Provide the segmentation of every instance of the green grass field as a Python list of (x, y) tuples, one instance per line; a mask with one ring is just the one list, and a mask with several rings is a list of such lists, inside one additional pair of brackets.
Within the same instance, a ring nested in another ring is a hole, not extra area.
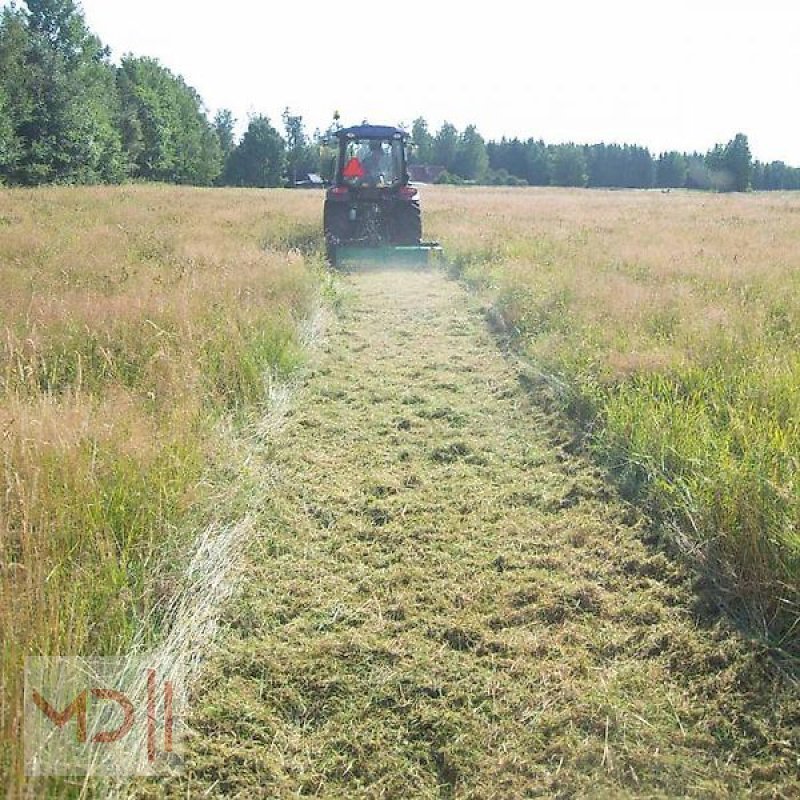
[(297, 323), (308, 314), (320, 281), (313, 268), (295, 249), (308, 235), (292, 198), (263, 192), (217, 192), (160, 187), (0, 190), (0, 488), (0, 661), (3, 745), (1, 782), (13, 796), (20, 782), (21, 668), (25, 655), (123, 653), (135, 637), (157, 638), (158, 614), (180, 582), (182, 554), (202, 525), (228, 465), (220, 437), (226, 421), (236, 426), (264, 406), (268, 374), (286, 375), (304, 358), (297, 342)]
[[(798, 711), (794, 664), (800, 624), (798, 274), (800, 199), (781, 194), (730, 196), (685, 193), (425, 188), (425, 236), (443, 241), (451, 274), (467, 281), (475, 296), (441, 276), (329, 279), (321, 259), (321, 194), (310, 192), (135, 188), (0, 190), (0, 606), (3, 744), (0, 781), (9, 796), (75, 793), (69, 784), (24, 784), (21, 756), (21, 666), (26, 654), (123, 654), (134, 640), (157, 643), (163, 634), (162, 608), (178, 593), (193, 538), (210, 522), (247, 520), (252, 530), (241, 596), (232, 601), (200, 689), (217, 700), (196, 710), (190, 786), (288, 797), (299, 790), (329, 796), (394, 796), (404, 791), (426, 796), (520, 796), (533, 785), (550, 794), (597, 791), (599, 796), (734, 796), (741, 785), (755, 796), (790, 796), (796, 784)], [(271, 389), (292, 377), (304, 381), (280, 435), (268, 423)], [(333, 319), (330, 339), (310, 351), (299, 333), (320, 302)], [(525, 357), (519, 370), (499, 354), (501, 344)], [(141, 791), (186, 795), (186, 783)], [(728, 612), (717, 617), (708, 594)]]
[(504, 332), (545, 374), (558, 379), (563, 406), (581, 422), (592, 446), (627, 490), (675, 528), (675, 538), (719, 579), (720, 601), (779, 646), (796, 651), (800, 621), (800, 481), (798, 474), (800, 402), (800, 262), (800, 199), (791, 194), (713, 195), (684, 192), (482, 191), (434, 194), (429, 205), (429, 229), (445, 243), (456, 273), (492, 293)]

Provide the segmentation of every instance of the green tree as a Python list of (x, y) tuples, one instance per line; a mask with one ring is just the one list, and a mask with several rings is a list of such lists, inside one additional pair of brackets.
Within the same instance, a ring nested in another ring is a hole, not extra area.
[(80, 61), (87, 49), (93, 48), (97, 41), (88, 30), (77, 5), (73, 0), (26, 0), (30, 31), (40, 36), (58, 53), (68, 59)]
[(782, 161), (776, 161), (766, 164), (756, 161), (753, 165), (752, 189), (769, 191), (776, 190), (796, 190), (800, 188), (800, 169), (788, 166)]
[(178, 76), (175, 80), (175, 87), (178, 115), (178, 134), (176, 138), (178, 155), (175, 181), (179, 183), (203, 186), (212, 185), (222, 170), (222, 151), (216, 132), (209, 122), (202, 99), (194, 89), (188, 86)]
[(134, 174), (138, 177), (152, 180), (173, 181), (176, 177), (177, 143), (177, 117), (172, 99), (171, 75), (154, 59), (127, 56), (122, 61), (118, 74), (118, 82), (122, 103), (124, 143), (134, 167)]
[(524, 177), (530, 185), (544, 186), (549, 184), (551, 180), (550, 167), (550, 161), (547, 147), (543, 141), (530, 138), (525, 142), (525, 174), (521, 177)]
[(18, 142), (15, 134), (14, 127), (4, 88), (0, 84), (0, 183), (7, 178), (14, 168), (18, 153)]
[(622, 150), (616, 145), (608, 145), (601, 143), (587, 147), (585, 151), (587, 168), (587, 184), (592, 187), (608, 187), (621, 185), (622, 167)]
[(656, 173), (656, 165), (653, 157), (648, 148), (639, 147), (634, 145), (627, 148), (627, 162), (629, 166), (629, 170), (627, 176), (628, 182), (626, 185), (636, 188), (650, 188), (655, 185)]
[(503, 169), (511, 176), (530, 185), (548, 185), (550, 181), (550, 161), (547, 147), (543, 141), (537, 141), (531, 138), (523, 142), (517, 138), (509, 139), (503, 137), (500, 142), (491, 142), (487, 144), (487, 150), (490, 168), (500, 173), (499, 177), (495, 175), (495, 180), (513, 183), (502, 176)]
[(587, 182), (587, 170), (585, 153), (583, 147), (570, 143), (553, 146), (550, 150), (552, 184), (559, 186), (585, 186)]
[(705, 158), (705, 162), (709, 172), (709, 179), (710, 187), (718, 191), (746, 191), (750, 188), (753, 175), (753, 163), (746, 134), (739, 133), (725, 145), (718, 144), (708, 152)]
[(681, 188), (686, 185), (688, 169), (686, 159), (682, 154), (676, 151), (671, 151), (660, 154), (657, 164), (656, 185), (662, 188)]
[(702, 189), (707, 190), (712, 187), (711, 172), (708, 166), (708, 155), (704, 156), (696, 152), (689, 154), (683, 154), (685, 159), (687, 168), (686, 187), (692, 189)]
[(335, 135), (342, 128), (340, 113), (335, 111), (330, 123), (324, 132), (315, 131), (314, 142), (316, 147), (315, 158), (318, 172), (324, 180), (329, 182), (334, 179), (338, 149), (338, 141)]
[(588, 185), (595, 187), (612, 187), (649, 188), (653, 185), (655, 177), (655, 165), (648, 149), (632, 145), (622, 145), (601, 143), (589, 146), (584, 149), (587, 167)]
[(3, 154), (0, 158), (0, 177), (4, 181), (15, 181), (17, 160), (21, 151), (22, 143), (18, 136), (23, 121), (32, 114), (33, 99), (29, 92), (21, 91), (21, 83), (25, 76), (25, 53), (28, 43), (29, 37), (23, 14), (14, 8), (4, 8), (0, 20), (0, 120), (0, 138)]
[(444, 122), (434, 139), (433, 146), (433, 150), (434, 160), (436, 164), (444, 167), (447, 172), (454, 172), (454, 167), (458, 152), (459, 144), (459, 135), (457, 129), (450, 122)]
[(188, 184), (209, 185), (217, 178), (222, 168), (222, 149), (216, 132), (207, 119), (201, 99), (195, 90), (154, 59), (128, 56), (122, 60), (117, 79), (121, 101), (121, 126), (125, 149), (133, 165), (134, 174), (145, 179)]
[(723, 153), (723, 163), (731, 178), (731, 187), (733, 191), (742, 192), (746, 191), (750, 188), (753, 170), (752, 158), (747, 137), (744, 133), (737, 133), (734, 138), (725, 147)]
[(482, 181), (488, 173), (489, 161), (486, 144), (475, 125), (469, 125), (459, 137), (453, 168), (454, 172), (467, 180)]
[(217, 136), (221, 150), (222, 158), (226, 161), (236, 146), (235, 137), (235, 132), (236, 120), (232, 112), (228, 109), (221, 109), (216, 114), (213, 121), (213, 126)]
[(282, 184), (286, 163), (285, 142), (266, 116), (258, 115), (251, 118), (247, 130), (238, 146), (230, 156), (225, 175), (225, 182), (229, 185), (248, 187), (263, 187), (278, 186)]
[(706, 169), (706, 185), (701, 187), (723, 192), (732, 190), (733, 182), (733, 178), (728, 169), (726, 158), (725, 147), (720, 144), (716, 144), (706, 155), (704, 160)]
[(317, 150), (312, 147), (305, 130), (302, 116), (292, 114), (287, 106), (283, 114), (283, 119), (286, 142), (286, 155), (288, 176), (292, 184), (310, 173), (318, 171), (319, 167), (319, 156)]
[(509, 140), (503, 137), (499, 143), (488, 143), (487, 148), (491, 168), (499, 171), (506, 170), (511, 176), (528, 181), (528, 168), (527, 147), (525, 143), (516, 138)]
[(411, 139), (415, 147), (414, 158), (414, 162), (422, 164), (431, 164), (434, 160), (434, 138), (428, 128), (428, 124), (424, 118), (420, 117), (412, 122)]
[(17, 152), (12, 167), (7, 167), (7, 177), (17, 183), (65, 182), (72, 183), (122, 179), (127, 166), (122, 149), (118, 121), (118, 100), (115, 89), (114, 68), (108, 63), (108, 51), (88, 29), (76, 4), (70, 0), (29, 0), (27, 9), (5, 8), (0, 25), (0, 81), (3, 87)]

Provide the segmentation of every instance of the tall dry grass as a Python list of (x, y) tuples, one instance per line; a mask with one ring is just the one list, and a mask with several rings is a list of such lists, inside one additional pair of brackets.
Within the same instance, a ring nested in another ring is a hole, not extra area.
[(781, 647), (797, 650), (800, 639), (800, 349), (800, 197), (792, 194), (715, 195), (685, 192), (484, 189), (466, 190), (439, 188), (426, 190), (428, 233), (442, 239), (456, 273), (492, 291), (502, 319), (519, 346), (567, 389), (563, 400), (590, 432), (592, 441), (628, 490), (647, 500), (719, 580), (720, 599)]
[(209, 492), (204, 477), (222, 448), (216, 440), (219, 418), (246, 415), (265, 400), (265, 375), (290, 372), (302, 358), (297, 339), (297, 321), (306, 315), (315, 292), (314, 261), (304, 258), (318, 240), (319, 198), (283, 192), (193, 190), (152, 187), (0, 190), (0, 628), (0, 722), (4, 742), (0, 759), (0, 791), (12, 796), (21, 788), (21, 669), (25, 655), (117, 654), (158, 617), (152, 613), (172, 590), (171, 561), (186, 543)]

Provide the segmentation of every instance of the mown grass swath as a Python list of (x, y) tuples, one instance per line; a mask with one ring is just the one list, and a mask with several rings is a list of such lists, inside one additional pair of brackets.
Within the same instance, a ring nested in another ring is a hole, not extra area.
[(210, 490), (208, 472), (221, 467), (220, 419), (244, 419), (264, 402), (267, 374), (287, 375), (302, 358), (296, 331), (314, 296), (316, 281), (312, 264), (277, 234), (276, 211), (301, 219), (311, 207), (285, 197), (260, 193), (151, 187), (0, 191), (0, 266), (3, 289), (0, 299), (0, 603), (3, 750), (0, 759), (0, 786), (12, 796), (21, 786), (21, 665), (26, 655), (123, 653), (133, 637), (158, 626), (156, 610), (175, 588), (179, 555), (200, 525)]
[(800, 202), (791, 195), (704, 196), (689, 193), (595, 192), (524, 190), (449, 192), (443, 189), (428, 196), (431, 233), (443, 241), (457, 273), (493, 292), (502, 323), (523, 351), (569, 387), (563, 400), (590, 432), (592, 441), (625, 486), (675, 525), (680, 539), (720, 578), (721, 600), (782, 648), (797, 650), (800, 627), (800, 559), (798, 454), (800, 450), (800, 355), (800, 284), (792, 257), (800, 242)]

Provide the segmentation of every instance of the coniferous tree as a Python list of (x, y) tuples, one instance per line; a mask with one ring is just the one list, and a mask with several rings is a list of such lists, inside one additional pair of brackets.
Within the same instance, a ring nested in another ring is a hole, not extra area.
[(587, 185), (593, 187), (604, 187), (619, 186), (624, 183), (624, 170), (622, 160), (622, 150), (616, 144), (608, 145), (601, 143), (587, 147), (586, 155), (587, 169)]
[(526, 144), (516, 138), (507, 141), (506, 148), (505, 168), (509, 171), (510, 174), (527, 182), (528, 178), (528, 162)]
[(689, 154), (684, 154), (687, 170), (686, 187), (692, 189), (700, 189), (707, 190), (711, 188), (711, 182), (710, 171), (707, 162), (707, 156), (705, 157), (699, 153), (695, 152)]
[(752, 160), (747, 136), (738, 132), (735, 137), (725, 147), (723, 153), (723, 163), (731, 178), (731, 187), (733, 191), (741, 192), (746, 191), (750, 188), (752, 173)]
[(562, 186), (585, 186), (587, 181), (586, 166), (586, 157), (583, 148), (571, 143), (552, 146), (550, 153), (551, 158), (552, 180), (553, 185)]
[(766, 173), (767, 165), (757, 160), (753, 162), (752, 184), (752, 188), (757, 191), (766, 189)]
[(528, 162), (526, 145), (517, 138), (509, 140), (503, 137), (499, 143), (491, 142), (487, 143), (487, 153), (489, 160), (489, 167), (496, 171), (504, 171), (509, 175), (528, 182)]
[(774, 161), (770, 163), (763, 163), (759, 161), (755, 161), (752, 166), (752, 175), (751, 184), (753, 189), (761, 191), (790, 190), (800, 190), (800, 169), (788, 166), (782, 161)]
[(706, 170), (705, 185), (699, 188), (710, 188), (716, 191), (730, 191), (733, 187), (733, 177), (728, 168), (725, 146), (717, 144), (706, 154), (705, 161)]
[(546, 145), (541, 139), (537, 141), (531, 138), (525, 143), (525, 153), (526, 169), (524, 177), (530, 185), (546, 186), (550, 184), (551, 180), (551, 170), (550, 161)]
[(663, 188), (682, 188), (686, 185), (687, 177), (687, 167), (686, 158), (680, 153), (675, 151), (671, 151), (660, 154), (657, 164), (656, 186)]

